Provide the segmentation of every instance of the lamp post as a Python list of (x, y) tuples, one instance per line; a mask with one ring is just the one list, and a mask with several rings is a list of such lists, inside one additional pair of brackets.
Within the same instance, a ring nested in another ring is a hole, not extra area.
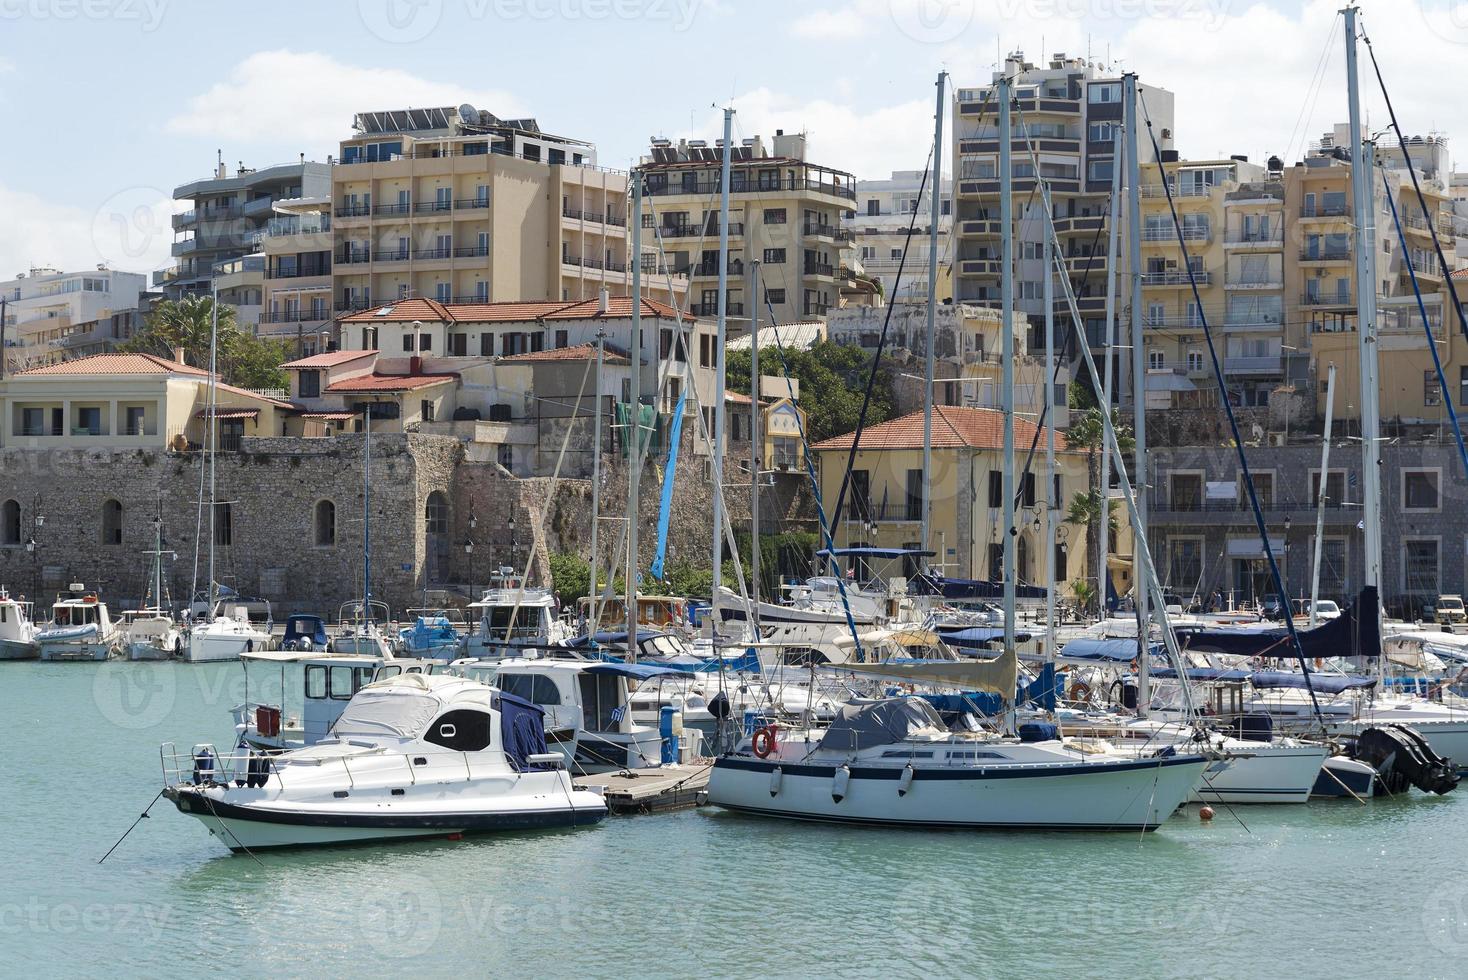
[(26, 543), (26, 552), (31, 555), (33, 568), (32, 579), (32, 601), (39, 601), (39, 547), (37, 538), (39, 529), (44, 526), (45, 518), (39, 511), (40, 499), (39, 494), (34, 494), (32, 504), (32, 517), (30, 534)]
[(463, 547), (465, 553), (468, 557), (470, 586), (471, 600), (474, 598), (474, 581), (475, 581), (473, 556), (474, 552), (474, 542), (466, 537)]
[(508, 520), (508, 527), (510, 534), (510, 561), (511, 565), (515, 565), (516, 561), (517, 543), (516, 530), (516, 521), (512, 513)]

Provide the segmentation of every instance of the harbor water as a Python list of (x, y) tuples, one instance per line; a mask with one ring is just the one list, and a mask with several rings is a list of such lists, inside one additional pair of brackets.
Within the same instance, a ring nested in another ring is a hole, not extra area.
[(1468, 973), (1468, 885), (1461, 872), (1468, 789), (1445, 797), (1236, 808), (1203, 825), (1191, 807), (1150, 835), (907, 832), (805, 825), (734, 816), (708, 808), (658, 816), (611, 818), (591, 829), (237, 857), (162, 799), (103, 865), (99, 860), (160, 789), (159, 742), (230, 744), (229, 708), (245, 697), (239, 664), (48, 664), (0, 663), (0, 778), (4, 834), (0, 902), (0, 963), (15, 976), (234, 974), (339, 976), (397, 972), (419, 975), (712, 975), (1447, 976)]

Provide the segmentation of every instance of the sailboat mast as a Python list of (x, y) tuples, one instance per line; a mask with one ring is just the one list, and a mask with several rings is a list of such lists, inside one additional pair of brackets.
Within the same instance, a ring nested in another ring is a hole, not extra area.
[[(1131, 281), (1131, 365), (1134, 439), (1134, 483), (1137, 489), (1134, 509), (1138, 525), (1145, 528), (1147, 519), (1146, 387), (1141, 258), (1140, 177), (1137, 118), (1137, 76), (1131, 72), (1123, 75), (1124, 126), (1126, 141), (1126, 163), (1129, 191), (1127, 198), (1128, 209), (1129, 261)], [(1139, 717), (1145, 717), (1150, 703), (1150, 623), (1148, 590), (1140, 586), (1134, 569), (1133, 592), (1138, 624), (1138, 687), (1137, 712)], [(1103, 495), (1101, 521), (1101, 540), (1105, 541), (1108, 529), (1108, 516)], [(1160, 180), (1167, 180), (1158, 160)]]
[(1333, 403), (1336, 374), (1336, 365), (1332, 362), (1328, 369), (1326, 393), (1326, 409), (1316, 504), (1317, 510), (1310, 597), (1309, 626), (1313, 629), (1317, 623), (1317, 603), (1319, 596), (1320, 570), (1323, 551), (1324, 512), (1328, 482), (1330, 446), (1333, 418)]
[(588, 590), (589, 608), (593, 621), (587, 632), (595, 634), (599, 593), (598, 582), (599, 553), (598, 548), (598, 531), (600, 507), (602, 386), (602, 373), (604, 364), (605, 330), (599, 329), (596, 336), (595, 390), (593, 420), (593, 468), (591, 498), (592, 502), (592, 513), (590, 533), (590, 582)]
[[(628, 458), (627, 544), (625, 592), (626, 603), (627, 654), (629, 662), (636, 660), (637, 611), (638, 533), (641, 448), (642, 441), (641, 412), (641, 322), (642, 282), (641, 273), (642, 241), (640, 217), (635, 217), (632, 223), (632, 295), (629, 344), (630, 404)], [(641, 216), (643, 181), (641, 174), (634, 174), (632, 215)]]
[(153, 607), (163, 609), (162, 600), (162, 516), (161, 499), (158, 504), (158, 510), (155, 520), (155, 561)]
[(761, 395), (758, 326), (759, 319), (760, 263), (750, 258), (749, 263), (749, 278), (747, 292), (751, 305), (750, 326), (751, 349), (750, 386), (750, 429), (751, 451), (750, 463), (751, 489), (750, 507), (751, 517), (751, 573), (749, 583), (751, 621), (755, 636), (759, 636), (760, 566), (761, 551), (760, 519), (761, 445), (760, 400)]
[[(1105, 315), (1106, 345), (1101, 410), (1109, 415), (1113, 403), (1117, 326), (1117, 269), (1120, 233), (1120, 215), (1121, 175), (1126, 157), (1122, 126), (1114, 129), (1111, 192), (1108, 211), (1108, 240), (1106, 274)], [(1098, 489), (1100, 509), (1098, 544), (1096, 563), (1098, 618), (1105, 618), (1110, 576), (1108, 564), (1109, 550), (1109, 492), (1111, 459), (1109, 452), (1102, 452), (1100, 462), (1100, 481)]]
[(728, 267), (728, 241), (732, 148), (732, 126), (734, 110), (726, 107), (723, 111), (723, 140), (721, 148), (718, 272), (718, 293), (716, 303), (716, 337), (714, 357), (716, 361), (711, 462), (713, 485), (712, 581), (710, 621), (717, 632), (719, 621), (719, 589), (721, 585), (724, 543), (724, 499), (722, 473), (725, 424)]
[(923, 469), (920, 551), (928, 549), (930, 544), (932, 506), (932, 424), (935, 371), (936, 284), (938, 272), (938, 234), (941, 211), (941, 173), (945, 83), (946, 73), (940, 71), (937, 76), (932, 167), (930, 182), (930, 212), (925, 359)]
[(216, 603), (215, 545), (217, 539), (216, 462), (218, 444), (217, 379), (218, 318), (218, 280), (212, 278), (211, 303), (210, 362), (207, 401), (207, 429), (206, 442), (209, 470), (209, 524), (210, 536), (208, 570), (208, 608), (205, 615), (212, 617)]
[[(1044, 659), (1051, 671), (1045, 676), (1049, 691), (1053, 691), (1053, 674), (1055, 658), (1056, 592), (1056, 530), (1060, 503), (1055, 492), (1055, 419), (1054, 350), (1053, 246), (1047, 233), (1043, 245), (1043, 294), (1045, 325), (1045, 357), (1042, 381), (1044, 389), (1044, 417), (1046, 429), (1046, 457), (1044, 498), (1046, 502), (1045, 533), (1045, 560), (1037, 565), (1046, 570), (1046, 621), (1044, 645)], [(1051, 204), (1048, 187), (1042, 186), (1042, 205), (1050, 214)], [(1053, 695), (1046, 693), (1047, 703)]]
[(363, 594), (362, 613), (364, 622), (370, 621), (370, 517), (371, 455), (371, 426), (372, 402), (368, 401), (364, 410), (365, 419), (364, 424), (365, 432), (364, 455), (364, 504), (363, 537), (364, 558), (363, 573)]
[(1003, 440), (1002, 494), (1004, 650), (1012, 653), (1015, 643), (1016, 585), (1015, 486), (1015, 450), (1013, 406), (1014, 384), (1013, 368), (1014, 348), (1013, 283), (1012, 163), (1011, 130), (1011, 80), (1002, 76), (998, 83), (998, 132), (1000, 148), (1001, 300), (1002, 328), (1002, 390)]

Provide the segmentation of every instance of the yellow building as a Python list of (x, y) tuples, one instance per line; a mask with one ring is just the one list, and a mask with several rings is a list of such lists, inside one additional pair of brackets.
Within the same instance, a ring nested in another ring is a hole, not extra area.
[[(626, 174), (597, 167), (592, 145), (543, 133), (533, 119), (505, 120), (464, 107), (359, 113), (354, 124), (359, 134), (341, 143), (341, 157), (332, 171), (333, 217), (333, 288), (339, 310), (354, 310), (407, 297), (426, 297), (443, 303), (521, 300), (572, 301), (595, 298), (603, 287), (621, 295), (629, 292)], [(672, 304), (685, 296), (686, 279), (650, 274), (643, 281), (645, 296)]]
[[(807, 415), (796, 401), (787, 396), (762, 395), (760, 418), (761, 451), (760, 456), (761, 469), (804, 474), (806, 469), (803, 435), (807, 426)], [(743, 453), (737, 445), (730, 450), (730, 456), (748, 473), (747, 455), (748, 451), (751, 396), (734, 392), (726, 392), (726, 403), (728, 407), (729, 443), (744, 443)], [(784, 379), (766, 378), (761, 382), (777, 390), (784, 390)]]
[[(933, 563), (951, 577), (1002, 578), (1003, 514), (1002, 468), (1003, 414), (995, 410), (941, 406), (934, 409), (932, 428), (933, 479), (926, 486), (923, 480), (923, 412), (913, 413), (864, 430), (854, 463), (845, 506), (839, 514), (833, 512), (854, 437), (849, 433), (814, 444), (821, 490), (837, 547), (919, 548), (924, 493), (932, 497), (931, 549), (939, 553)], [(1084, 529), (1060, 523), (1054, 563), (1045, 561), (1044, 433), (1033, 422), (1015, 420), (1015, 445), (1020, 464), (1038, 433), (1037, 454), (1029, 476), (1016, 479), (1020, 505), (1016, 512), (1018, 573), (1021, 583), (1043, 585), (1052, 572), (1060, 592), (1069, 593), (1071, 580), (1088, 576)], [(1064, 435), (1057, 432), (1056, 500), (1063, 515), (1070, 498), (1087, 487), (1085, 455), (1067, 450)]]
[[(726, 314), (746, 319), (750, 311), (746, 296), (745, 259), (761, 260), (762, 320), (772, 315), (778, 323), (822, 317), (839, 306), (844, 251), (851, 249), (852, 233), (841, 224), (855, 202), (855, 181), (850, 173), (808, 162), (805, 135), (777, 132), (769, 149), (758, 135), (731, 149), (728, 292)], [(717, 314), (721, 149), (699, 140), (655, 140), (638, 171), (647, 180), (642, 213), (645, 251), (661, 247), (661, 261), (670, 270), (690, 276), (689, 294), (695, 316), (712, 317)]]

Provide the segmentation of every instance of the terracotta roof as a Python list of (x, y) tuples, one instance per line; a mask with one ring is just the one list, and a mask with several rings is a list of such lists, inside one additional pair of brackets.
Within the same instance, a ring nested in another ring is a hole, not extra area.
[[(607, 313), (599, 313), (599, 300), (593, 299), (575, 302), (516, 302), (441, 304), (433, 300), (414, 298), (386, 304), (343, 317), (341, 322), (351, 324), (423, 321), (448, 323), (523, 322), (559, 319), (627, 318), (631, 316), (632, 302), (629, 296), (616, 296), (609, 299)], [(655, 318), (674, 318), (678, 314), (672, 307), (660, 302), (643, 299), (642, 315)], [(684, 318), (691, 321), (697, 319), (685, 313)]]
[(291, 409), (295, 407), (292, 403), (264, 396), (252, 391), (227, 384), (219, 381), (215, 386), (218, 391), (227, 392), (263, 402), (278, 408)]
[(156, 375), (181, 374), (199, 377), (208, 377), (207, 371), (150, 354), (140, 353), (103, 353), (61, 362), (20, 372), (14, 376), (125, 375)]
[[(932, 429), (932, 443), (935, 448), (954, 448), (1001, 449), (1003, 444), (1004, 415), (999, 410), (938, 406), (934, 407)], [(923, 445), (924, 413), (920, 411), (864, 429), (860, 445), (861, 450), (906, 449), (921, 449)], [(1037, 425), (1030, 421), (1016, 418), (1014, 425), (1016, 451), (1024, 451), (1035, 437)], [(847, 433), (823, 441), (812, 446), (813, 450), (851, 449), (854, 433)], [(1056, 432), (1056, 447), (1063, 450), (1066, 445), (1063, 433)]]
[(197, 411), (194, 417), (198, 419), (208, 418), (211, 414), (218, 419), (253, 419), (259, 417), (260, 409), (243, 409), (226, 406), (221, 406), (212, 414), (207, 408)]
[(459, 376), (455, 374), (443, 375), (370, 375), (345, 379), (329, 385), (323, 390), (328, 393), (343, 393), (380, 391), (385, 392), (412, 390), (455, 381)]
[(326, 420), (350, 420), (355, 418), (357, 413), (342, 411), (338, 412), (303, 412), (300, 417), (305, 419)]
[(1451, 273), (1452, 279), (1457, 279), (1468, 280), (1468, 269), (1460, 269), (1462, 270), (1457, 270)]
[[(504, 362), (518, 362), (531, 361), (535, 362), (556, 361), (580, 361), (595, 357), (596, 349), (595, 344), (587, 343), (569, 347), (555, 348), (502, 358)], [(604, 355), (605, 363), (627, 363), (628, 359), (625, 355), (607, 345)]]
[(285, 363), (281, 366), (286, 369), (305, 368), (322, 368), (335, 366), (372, 355), (378, 354), (377, 350), (362, 350), (356, 351), (341, 350), (323, 353)]

